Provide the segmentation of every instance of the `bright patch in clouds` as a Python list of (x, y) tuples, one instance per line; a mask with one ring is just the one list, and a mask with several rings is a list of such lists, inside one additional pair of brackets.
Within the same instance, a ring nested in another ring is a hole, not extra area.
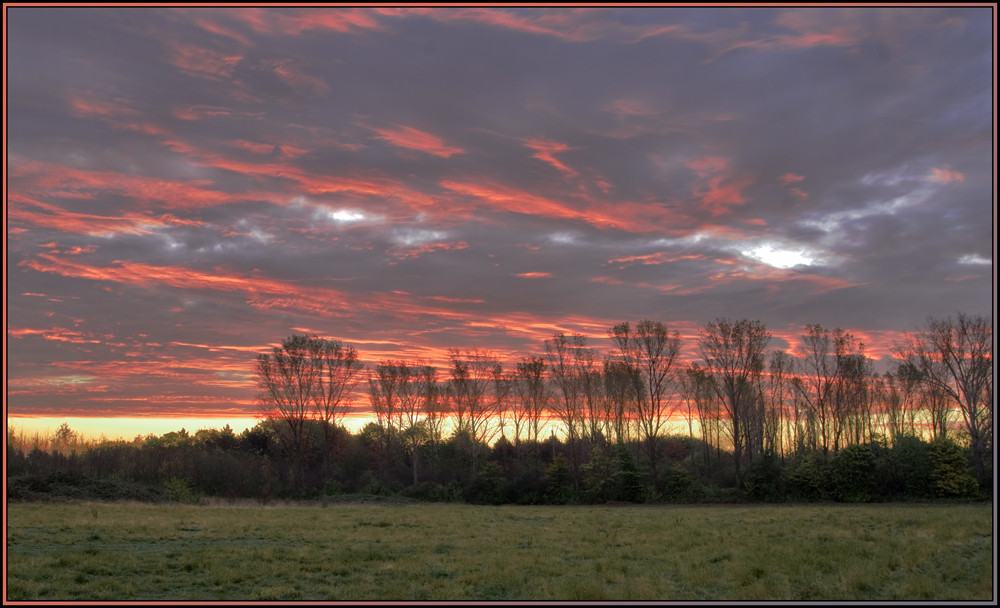
[(765, 244), (744, 252), (746, 256), (757, 260), (774, 267), (784, 269), (800, 265), (810, 265), (815, 261), (800, 250), (796, 250), (777, 248), (771, 244)]
[(992, 265), (992, 260), (984, 258), (975, 254), (970, 254), (961, 257), (958, 261), (959, 264), (972, 265)]
[(329, 214), (330, 218), (338, 222), (348, 223), (361, 221), (366, 218), (363, 213), (351, 210), (339, 210)]

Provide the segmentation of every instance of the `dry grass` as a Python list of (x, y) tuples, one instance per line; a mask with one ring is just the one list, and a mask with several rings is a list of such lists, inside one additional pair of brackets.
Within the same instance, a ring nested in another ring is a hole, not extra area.
[(578, 507), (481, 507), (466, 505), (207, 506), (85, 503), (76, 505), (10, 504), (8, 510), (7, 600), (470, 600), (989, 600), (993, 599), (993, 505), (893, 505)]

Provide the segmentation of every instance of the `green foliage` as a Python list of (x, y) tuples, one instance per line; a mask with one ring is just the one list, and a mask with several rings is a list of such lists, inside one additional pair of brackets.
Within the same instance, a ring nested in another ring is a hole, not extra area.
[(642, 476), (635, 458), (623, 443), (618, 443), (615, 448), (615, 453), (617, 464), (614, 476), (616, 500), (626, 502), (639, 502), (643, 494)]
[(781, 459), (773, 454), (758, 454), (743, 474), (743, 488), (737, 488), (733, 458), (719, 451), (706, 460), (701, 444), (679, 436), (660, 442), (666, 455), (657, 462), (657, 479), (649, 479), (635, 459), (641, 444), (577, 442), (578, 455), (589, 449), (575, 476), (569, 461), (569, 447), (553, 436), (542, 442), (498, 440), (493, 447), (482, 445), (473, 475), (467, 433), (423, 445), (420, 450), (420, 484), (413, 485), (412, 464), (399, 442), (385, 444), (381, 428), (370, 424), (358, 435), (339, 427), (330, 430), (331, 444), (326, 444), (321, 423), (305, 425), (318, 451), (301, 454), (302, 469), (295, 471), (295, 459), (282, 438), (281, 424), (266, 419), (237, 436), (229, 428), (169, 433), (165, 436), (83, 445), (68, 453), (43, 451), (36, 446), (27, 452), (8, 446), (8, 500), (169, 500), (193, 503), (202, 497), (225, 500), (248, 498), (266, 502), (276, 499), (314, 499), (352, 494), (392, 497), (401, 496), (430, 501), (466, 501), (481, 504), (551, 504), (629, 502), (739, 502), (747, 499), (766, 502), (835, 500), (849, 502), (941, 498), (974, 499), (982, 496), (970, 481), (969, 450), (947, 439), (933, 445), (914, 437), (896, 437), (892, 448), (879, 444), (846, 447), (834, 456), (803, 450)]
[(575, 501), (576, 494), (568, 461), (563, 454), (558, 454), (546, 471), (546, 482), (545, 501), (551, 504), (568, 504)]
[(657, 485), (662, 488), (664, 497), (671, 502), (686, 502), (692, 500), (695, 496), (697, 486), (693, 477), (689, 471), (682, 465), (678, 463), (672, 463), (660, 471)]
[(886, 498), (904, 497), (915, 498), (926, 498), (934, 495), (930, 477), (932, 469), (930, 451), (930, 444), (916, 437), (910, 436), (901, 436), (896, 438), (879, 477), (879, 483)]
[(840, 450), (832, 458), (831, 475), (836, 499), (843, 502), (869, 502), (872, 498), (876, 461), (874, 454), (869, 445), (848, 445)]
[(582, 465), (583, 477), (583, 501), (591, 504), (617, 500), (618, 490), (616, 484), (617, 462), (610, 457), (604, 445), (596, 444), (592, 447), (589, 460)]
[(488, 461), (482, 466), (465, 492), (465, 497), (468, 502), (475, 504), (503, 504), (506, 500), (507, 482), (502, 469), (499, 464), (493, 461)]
[(194, 504), (198, 502), (199, 498), (191, 488), (187, 480), (175, 477), (167, 478), (163, 483), (163, 489), (166, 496), (169, 500), (177, 502)]
[(930, 481), (936, 495), (940, 497), (957, 498), (966, 498), (975, 496), (978, 491), (978, 484), (968, 463), (964, 449), (953, 441), (946, 438), (940, 438), (930, 443), (930, 456), (931, 466)]
[(786, 475), (789, 497), (794, 500), (817, 501), (830, 499), (832, 494), (831, 481), (831, 466), (830, 461), (823, 453), (810, 451), (795, 454), (788, 464)]
[(769, 502), (779, 502), (785, 499), (787, 490), (783, 466), (780, 458), (772, 452), (765, 452), (753, 462), (744, 474), (744, 493), (753, 500)]

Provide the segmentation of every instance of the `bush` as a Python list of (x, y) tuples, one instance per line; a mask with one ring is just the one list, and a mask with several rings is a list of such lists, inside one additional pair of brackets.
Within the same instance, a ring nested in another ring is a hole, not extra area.
[(624, 444), (620, 443), (616, 445), (616, 469), (614, 473), (615, 499), (626, 502), (639, 502), (643, 495), (643, 486), (638, 464), (631, 453)]
[(168, 500), (184, 503), (196, 503), (199, 499), (195, 494), (186, 480), (172, 476), (163, 482), (163, 489)]
[(875, 475), (876, 459), (874, 454), (868, 445), (854, 444), (841, 449), (835, 454), (832, 460), (832, 479), (837, 500), (845, 502), (871, 502)]
[(789, 496), (796, 500), (817, 501), (830, 499), (831, 492), (830, 461), (825, 455), (819, 452), (797, 453), (788, 466), (786, 472), (787, 485)]
[(746, 472), (743, 479), (744, 485), (743, 491), (747, 497), (758, 501), (779, 502), (785, 499), (786, 491), (786, 482), (781, 461), (773, 452), (765, 452), (753, 462)]
[(930, 457), (931, 465), (930, 480), (934, 493), (940, 497), (974, 497), (978, 492), (978, 484), (967, 462), (964, 450), (952, 440), (945, 438), (938, 438), (930, 444)]
[(910, 436), (901, 436), (895, 440), (889, 456), (888, 473), (881, 481), (889, 497), (902, 496), (914, 498), (926, 498), (934, 495), (930, 479), (931, 467), (930, 444), (916, 437)]
[(678, 463), (675, 463), (662, 470), (658, 476), (658, 485), (663, 488), (664, 497), (672, 502), (684, 502), (690, 500), (694, 491), (696, 486), (694, 478), (686, 468)]
[(545, 501), (551, 504), (568, 504), (575, 501), (575, 491), (572, 477), (567, 460), (563, 454), (558, 454), (546, 471), (546, 482)]
[(582, 465), (583, 477), (583, 501), (589, 503), (602, 503), (617, 499), (617, 490), (615, 482), (616, 461), (609, 457), (604, 447), (598, 444), (593, 446), (589, 460)]
[(489, 460), (482, 467), (466, 490), (465, 497), (468, 502), (475, 504), (503, 504), (506, 500), (507, 481), (502, 469), (498, 463)]

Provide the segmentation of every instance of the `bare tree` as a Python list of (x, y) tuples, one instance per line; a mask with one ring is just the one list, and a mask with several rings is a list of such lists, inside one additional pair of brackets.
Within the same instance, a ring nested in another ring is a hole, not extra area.
[(709, 463), (712, 447), (717, 451), (721, 448), (721, 415), (718, 397), (714, 386), (713, 379), (703, 366), (692, 362), (685, 370), (685, 391), (689, 393), (694, 402), (699, 422), (700, 436), (704, 445), (704, 459), (705, 465)]
[(969, 436), (975, 468), (981, 484), (989, 481), (986, 463), (992, 452), (993, 402), (993, 323), (984, 316), (974, 316), (958, 313), (957, 318), (929, 318), (925, 326), (914, 335), (908, 336), (905, 343), (897, 348), (897, 354), (918, 370), (924, 383), (948, 395), (957, 405)]
[(784, 438), (786, 434), (782, 432), (782, 426), (789, 420), (788, 405), (793, 398), (790, 377), (793, 372), (793, 364), (791, 356), (780, 350), (773, 350), (770, 356), (767, 383), (766, 400), (766, 409), (764, 413), (764, 448), (784, 456), (785, 452)]
[(453, 348), (448, 351), (451, 361), (449, 388), (449, 394), (452, 405), (452, 411), (456, 413), (457, 433), (467, 433), (470, 440), (470, 446), (473, 475), (476, 469), (476, 461), (483, 445), (488, 445), (501, 430), (497, 422), (497, 411), (503, 400), (503, 395), (497, 393), (503, 374), (502, 366), (495, 354), (488, 350), (476, 349), (465, 351)]
[(627, 443), (633, 440), (637, 435), (634, 431), (635, 413), (645, 400), (645, 392), (643, 378), (637, 367), (632, 363), (620, 360), (609, 355), (604, 362), (604, 372), (606, 403), (609, 410), (607, 416), (610, 420), (610, 427), (616, 443)]
[(851, 385), (852, 380), (856, 380), (862, 368), (861, 347), (850, 334), (839, 328), (831, 331), (818, 324), (809, 324), (805, 335), (801, 336), (802, 342), (799, 348), (801, 381), (794, 384), (807, 404), (817, 426), (816, 431), (823, 452), (837, 451), (853, 404), (851, 392), (857, 387)]
[(311, 393), (314, 415), (323, 425), (325, 446), (324, 455), (324, 467), (328, 475), (332, 447), (333, 427), (341, 425), (346, 414), (348, 399), (355, 390), (361, 377), (363, 365), (358, 359), (358, 351), (352, 346), (344, 344), (336, 340), (322, 339), (313, 335), (308, 341), (308, 352), (315, 375), (315, 385)]
[(274, 347), (271, 354), (258, 354), (255, 367), (260, 392), (258, 398), (264, 416), (284, 422), (288, 428), (293, 459), (293, 475), (297, 481), (302, 472), (302, 461), (304, 449), (304, 429), (317, 389), (318, 368), (312, 356), (314, 343), (318, 338), (301, 335), (294, 335), (282, 341), (281, 347)]
[(746, 319), (734, 322), (724, 319), (706, 324), (701, 333), (700, 349), (714, 388), (726, 413), (725, 428), (733, 444), (735, 465), (738, 484), (742, 486), (743, 472), (759, 448), (758, 437), (762, 435), (760, 411), (760, 379), (765, 363), (764, 353), (770, 336), (761, 322)]
[(537, 442), (543, 425), (543, 417), (550, 400), (550, 392), (545, 377), (546, 364), (544, 360), (538, 357), (530, 357), (517, 362), (513, 382), (512, 419), (514, 426), (515, 441), (519, 442), (523, 432), (530, 441)]
[(592, 352), (586, 345), (586, 337), (578, 333), (567, 336), (562, 332), (558, 332), (550, 339), (546, 340), (544, 344), (549, 367), (549, 379), (555, 386), (559, 396), (559, 405), (556, 410), (567, 434), (567, 445), (573, 470), (574, 483), (578, 485), (580, 461), (579, 444), (585, 433), (584, 421), (586, 416), (585, 401), (581, 370), (586, 367), (587, 361), (592, 361)]
[(671, 400), (671, 391), (674, 381), (674, 365), (680, 350), (680, 338), (677, 330), (671, 333), (663, 323), (649, 320), (638, 321), (634, 333), (628, 322), (618, 324), (609, 330), (609, 336), (618, 349), (619, 358), (640, 372), (644, 382), (646, 401), (641, 401), (637, 413), (637, 422), (654, 478), (657, 471), (657, 442), (674, 409)]

